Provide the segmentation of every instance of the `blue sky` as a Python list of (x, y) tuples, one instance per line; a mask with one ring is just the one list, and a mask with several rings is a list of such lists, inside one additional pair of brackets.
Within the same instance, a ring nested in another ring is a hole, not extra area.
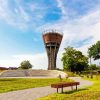
[(27, 59), (28, 60), (34, 65), (34, 68), (45, 69), (47, 68), (47, 58), (42, 38), (42, 32), (45, 30), (55, 29), (59, 31), (59, 32), (63, 32), (64, 35), (60, 50), (59, 51), (57, 62), (57, 66), (61, 68), (62, 64), (60, 60), (64, 48), (68, 46), (72, 46), (80, 50), (85, 54), (87, 54), (87, 48), (98, 40), (100, 40), (100, 0), (0, 0), (0, 66), (7, 66), (5, 67), (14, 66), (19, 66), (20, 62)]

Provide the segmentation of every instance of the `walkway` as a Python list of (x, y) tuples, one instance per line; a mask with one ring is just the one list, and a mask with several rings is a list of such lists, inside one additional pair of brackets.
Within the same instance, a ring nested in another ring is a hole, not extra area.
[[(0, 100), (37, 100), (37, 98), (43, 97), (49, 94), (57, 92), (56, 91), (56, 89), (49, 87), (51, 86), (47, 86), (45, 87), (33, 88), (29, 89), (16, 91), (5, 93), (1, 93), (0, 96)], [(79, 77), (72, 77), (69, 79), (72, 79), (76, 81), (80, 82), (80, 86), (78, 87), (89, 86), (93, 84), (93, 83), (89, 81), (85, 80), (83, 80)], [(64, 90), (70, 90), (71, 89), (69, 86), (68, 88), (64, 88)]]

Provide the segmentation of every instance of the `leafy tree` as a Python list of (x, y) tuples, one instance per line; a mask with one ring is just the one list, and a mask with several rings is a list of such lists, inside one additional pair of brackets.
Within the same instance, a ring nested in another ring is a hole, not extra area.
[(75, 49), (72, 48), (74, 47), (68, 47), (66, 48), (65, 49), (65, 53), (64, 51), (63, 56), (61, 60), (63, 61), (63, 68), (67, 70), (69, 70), (73, 72), (80, 72), (84, 70), (88, 65), (88, 58), (81, 53), (83, 52), (78, 51)]
[(32, 67), (31, 63), (27, 60), (23, 61), (22, 61), (19, 68), (24, 69), (28, 69), (32, 68)]
[(91, 60), (92, 57), (95, 61), (96, 60), (100, 59), (100, 41), (97, 42), (97, 43), (93, 45), (89, 48), (88, 49), (88, 53)]

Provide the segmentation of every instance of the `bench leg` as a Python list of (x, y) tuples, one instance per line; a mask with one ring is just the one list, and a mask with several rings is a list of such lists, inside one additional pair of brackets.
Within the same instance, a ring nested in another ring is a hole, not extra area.
[(63, 94), (63, 88), (62, 86), (62, 91), (61, 91)]
[(76, 91), (77, 89), (77, 84), (76, 86)]
[(57, 94), (58, 92), (58, 87), (57, 89)]
[(73, 90), (73, 86), (71, 86), (72, 91)]

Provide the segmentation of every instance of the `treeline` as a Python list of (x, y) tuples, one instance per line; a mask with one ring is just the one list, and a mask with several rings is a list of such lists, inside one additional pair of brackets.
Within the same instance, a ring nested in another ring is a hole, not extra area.
[[(100, 59), (100, 41), (97, 41), (97, 43), (92, 45), (90, 45), (92, 46), (88, 48), (88, 56), (84, 55), (83, 54), (81, 51), (77, 50), (72, 47), (69, 47), (68, 45), (68, 47), (64, 49), (64, 51), (61, 61), (62, 59), (63, 65), (63, 69), (66, 70), (73, 72), (79, 72), (87, 70), (99, 70), (100, 68), (100, 66), (96, 66), (96, 64), (92, 64), (91, 59), (96, 60)], [(90, 60), (90, 66), (89, 63), (89, 58)]]

